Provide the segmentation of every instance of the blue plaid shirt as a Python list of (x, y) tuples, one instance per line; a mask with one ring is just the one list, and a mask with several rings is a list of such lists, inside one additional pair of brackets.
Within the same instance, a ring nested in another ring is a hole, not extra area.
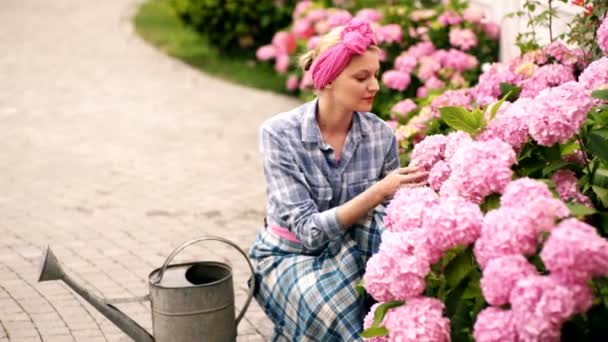
[(372, 113), (354, 112), (352, 124), (344, 145), (340, 160), (336, 161), (333, 148), (322, 139), (321, 132), (316, 119), (317, 99), (292, 110), (272, 117), (263, 124), (260, 131), (260, 146), (264, 161), (264, 169), (267, 186), (267, 219), (272, 224), (288, 228), (302, 243), (308, 249), (317, 250), (325, 246), (332, 240), (341, 236), (343, 232), (337, 216), (336, 207), (361, 193), (387, 174), (399, 167), (399, 158), (396, 138), (391, 127)]

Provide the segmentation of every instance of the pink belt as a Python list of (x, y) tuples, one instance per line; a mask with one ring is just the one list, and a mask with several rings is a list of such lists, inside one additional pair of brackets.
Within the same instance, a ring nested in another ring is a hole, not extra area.
[(278, 225), (269, 224), (268, 228), (271, 232), (288, 241), (300, 243), (300, 240), (287, 228), (278, 226)]

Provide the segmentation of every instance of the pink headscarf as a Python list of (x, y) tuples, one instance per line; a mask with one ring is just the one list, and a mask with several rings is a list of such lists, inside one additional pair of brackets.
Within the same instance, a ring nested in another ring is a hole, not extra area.
[(377, 39), (368, 21), (360, 18), (354, 18), (347, 23), (341, 34), (341, 41), (330, 48), (320, 55), (313, 63), (311, 67), (312, 78), (316, 89), (322, 89), (329, 83), (335, 79), (346, 67), (354, 54), (362, 55), (370, 45), (377, 45)]

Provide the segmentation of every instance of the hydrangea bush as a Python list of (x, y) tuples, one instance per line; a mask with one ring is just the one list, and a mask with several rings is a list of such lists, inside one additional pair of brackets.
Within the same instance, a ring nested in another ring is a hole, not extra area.
[[(401, 189), (386, 209), (385, 223), (387, 228), (378, 252), (368, 262), (363, 281), (364, 289), (377, 301), (365, 319), (363, 336), (375, 341), (513, 341), (606, 340), (608, 336), (608, 233), (608, 69), (608, 57), (604, 56), (585, 66), (581, 53), (560, 43), (555, 43), (509, 62), (495, 65), (482, 76), (479, 84), (467, 90), (472, 99), (471, 104), (463, 104), (461, 99), (435, 106), (440, 119), (453, 132), (426, 136), (414, 146), (409, 163), (430, 171), (428, 187)], [(597, 37), (600, 47), (604, 38), (598, 31)], [(518, 70), (529, 70), (522, 76)]]
[[(480, 8), (470, 7), (464, 1), (452, 1), (442, 5), (440, 1), (406, 1), (393, 5), (386, 4), (370, 8), (354, 6), (328, 7), (322, 2), (304, 0), (297, 4), (293, 13), (293, 22), (289, 27), (276, 33), (271, 43), (258, 49), (257, 60), (273, 62), (277, 71), (286, 75), (286, 87), (291, 91), (300, 93), (303, 98), (312, 98), (312, 79), (308, 73), (304, 74), (297, 65), (297, 57), (309, 49), (314, 48), (323, 34), (355, 17), (364, 18), (371, 22), (378, 37), (381, 50), (381, 73), (380, 80), (383, 85), (374, 102), (373, 111), (386, 119), (403, 120), (431, 95), (450, 89), (461, 88), (475, 83), (480, 73), (482, 64), (495, 61), (497, 57), (499, 26), (495, 23), (487, 20)], [(342, 3), (335, 0), (334, 4)]]

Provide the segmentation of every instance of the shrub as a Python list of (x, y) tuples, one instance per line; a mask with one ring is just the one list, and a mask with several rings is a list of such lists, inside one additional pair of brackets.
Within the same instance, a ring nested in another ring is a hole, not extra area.
[(211, 43), (225, 50), (234, 51), (241, 49), (252, 49), (270, 40), (277, 29), (289, 24), (295, 0), (260, 1), (252, 0), (171, 0), (172, 6), (185, 23), (192, 26), (198, 31), (208, 36)]

